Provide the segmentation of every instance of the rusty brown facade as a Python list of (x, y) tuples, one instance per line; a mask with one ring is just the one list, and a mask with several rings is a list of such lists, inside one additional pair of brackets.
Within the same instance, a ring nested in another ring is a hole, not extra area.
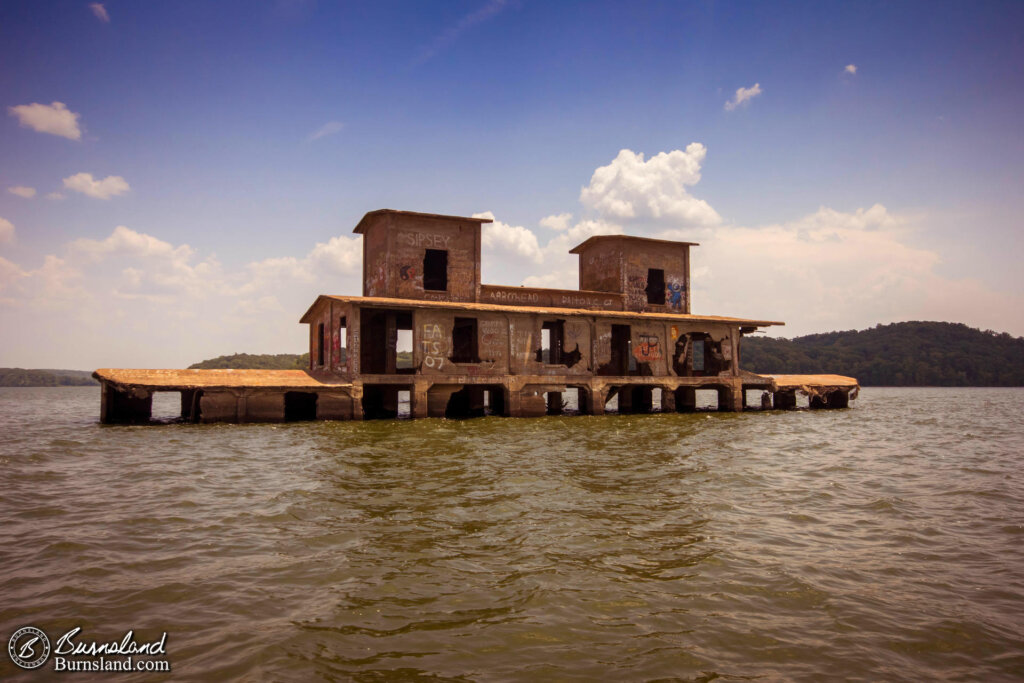
[[(694, 411), (697, 390), (714, 390), (719, 410), (744, 410), (746, 391), (760, 388), (764, 402), (757, 407), (794, 407), (797, 390), (811, 395), (811, 407), (846, 407), (856, 380), (834, 376), (774, 378), (740, 371), (741, 335), (779, 322), (691, 314), (690, 250), (695, 244), (616, 235), (592, 237), (570, 251), (579, 257), (579, 290), (562, 290), (492, 285), (481, 283), (481, 227), (488, 219), (381, 210), (366, 214), (354, 230), (363, 236), (363, 297), (320, 295), (300, 320), (309, 326), (310, 368), (306, 371), (279, 371), (279, 375), (257, 371), (96, 371), (104, 386), (103, 421), (144, 416), (148, 396), (167, 387), (182, 391), (182, 419), (197, 421), (270, 421), (290, 419), (359, 419), (397, 416), (406, 404), (411, 418), (484, 415), (537, 416), (572, 410), (586, 414), (602, 414), (612, 405), (619, 412)], [(130, 376), (127, 372), (164, 374)]]

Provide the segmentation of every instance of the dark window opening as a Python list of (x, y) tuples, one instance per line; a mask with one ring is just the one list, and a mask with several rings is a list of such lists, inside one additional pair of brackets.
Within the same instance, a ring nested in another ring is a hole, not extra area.
[(478, 355), (478, 345), (477, 322), (476, 318), (461, 318), (455, 317), (452, 332), (452, 353), (450, 360), (456, 363), (476, 363), (480, 362)]
[(318, 324), (317, 354), (317, 361), (318, 365), (323, 366), (325, 363), (325, 327), (323, 323)]
[(548, 364), (563, 364), (564, 337), (564, 321), (547, 321), (542, 324), (541, 335), (540, 362)]
[(343, 364), (347, 362), (347, 320), (345, 316), (341, 316), (339, 323), (339, 358), (338, 362)]
[(666, 297), (666, 289), (663, 269), (648, 269), (647, 285), (646, 290), (648, 304), (664, 305)]
[(425, 290), (447, 291), (447, 278), (448, 252), (444, 250), (425, 249), (423, 268), (423, 286)]
[(317, 398), (317, 394), (313, 392), (285, 392), (285, 421), (310, 421), (316, 419)]
[(629, 325), (611, 325), (610, 357), (608, 362), (598, 367), (598, 375), (607, 376), (622, 376), (628, 374), (631, 367), (635, 368), (635, 361), (631, 354), (631, 329)]

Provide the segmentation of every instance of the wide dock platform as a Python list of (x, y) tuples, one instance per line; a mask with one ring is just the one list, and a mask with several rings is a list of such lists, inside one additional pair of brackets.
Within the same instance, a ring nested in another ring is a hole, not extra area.
[(796, 409), (798, 394), (807, 397), (807, 407), (814, 409), (847, 408), (860, 389), (856, 379), (838, 375), (761, 375), (744, 371), (739, 377), (571, 377), (517, 375), (444, 377), (429, 380), (421, 376), (395, 375), (364, 375), (352, 382), (326, 381), (304, 370), (189, 370), (167, 369), (99, 369), (92, 374), (102, 384), (101, 423), (149, 423), (154, 392), (179, 392), (181, 396), (181, 422), (275, 422), (309, 420), (353, 420), (398, 417), (401, 393), (408, 394), (409, 417), (466, 417), (488, 414), (518, 417), (530, 417), (567, 412), (567, 393), (576, 392), (575, 411), (581, 414), (604, 414), (607, 404), (615, 398), (619, 413), (668, 412), (697, 412), (697, 391), (717, 391), (717, 411)]

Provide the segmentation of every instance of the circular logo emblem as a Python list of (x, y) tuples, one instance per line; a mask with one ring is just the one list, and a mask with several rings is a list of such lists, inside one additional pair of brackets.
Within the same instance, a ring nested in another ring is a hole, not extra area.
[(50, 643), (45, 633), (37, 628), (29, 626), (17, 630), (11, 637), (8, 644), (8, 652), (13, 662), (21, 668), (30, 670), (38, 668), (46, 662), (50, 654)]

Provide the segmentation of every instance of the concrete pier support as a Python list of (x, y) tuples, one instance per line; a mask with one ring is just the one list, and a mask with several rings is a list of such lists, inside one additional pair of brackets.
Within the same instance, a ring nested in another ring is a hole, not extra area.
[(676, 412), (676, 394), (669, 388), (661, 387), (661, 411), (664, 413), (669, 413)]

